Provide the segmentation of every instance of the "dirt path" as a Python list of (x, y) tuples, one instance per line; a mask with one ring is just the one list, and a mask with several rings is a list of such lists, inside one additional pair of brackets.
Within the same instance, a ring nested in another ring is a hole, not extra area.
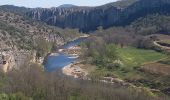
[(156, 41), (152, 42), (155, 43), (153, 44), (165, 50), (170, 50), (170, 47), (160, 45), (160, 44), (157, 43), (160, 41)]

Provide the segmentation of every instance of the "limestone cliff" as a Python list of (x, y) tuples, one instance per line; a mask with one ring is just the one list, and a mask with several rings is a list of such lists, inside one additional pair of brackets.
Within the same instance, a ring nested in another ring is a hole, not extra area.
[(130, 23), (134, 20), (140, 17), (146, 16), (148, 14), (158, 13), (162, 14), (166, 14), (170, 13), (170, 0), (123, 0), (117, 2), (111, 3), (104, 5), (96, 7), (81, 7), (75, 6), (67, 8), (58, 7), (56, 8), (39, 8), (31, 9), (25, 14), (30, 18), (46, 22), (47, 24), (57, 26), (64, 28), (67, 27), (74, 28), (78, 28), (83, 31), (87, 31), (94, 30), (99, 26), (103, 26), (105, 28), (112, 27), (110, 26), (125, 25)]

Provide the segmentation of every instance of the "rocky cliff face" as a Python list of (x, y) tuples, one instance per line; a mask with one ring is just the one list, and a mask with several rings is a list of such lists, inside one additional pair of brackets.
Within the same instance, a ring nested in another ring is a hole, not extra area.
[[(97, 28), (95, 27), (102, 26), (110, 26), (111, 24), (115, 24), (116, 21), (121, 19), (120, 18), (119, 15), (121, 11), (120, 9), (116, 9), (116, 7), (109, 7), (109, 9), (102, 9), (100, 8), (101, 7), (97, 8), (79, 7), (74, 7), (72, 8), (68, 8), (70, 9), (64, 8), (60, 8), (42, 9), (34, 9), (31, 11), (27, 13), (27, 17), (28, 16), (34, 19), (46, 22), (48, 24), (58, 26), (63, 28), (67, 27), (72, 28), (78, 28), (85, 31), (86, 30), (92, 30)], [(111, 19), (113, 20), (110, 20)]]
[(130, 23), (134, 20), (140, 17), (145, 16), (148, 14), (158, 13), (162, 14), (166, 14), (170, 13), (170, 0), (124, 0), (114, 3), (112, 3), (97, 7), (77, 7), (77, 6), (69, 8), (53, 8), (47, 9), (41, 8), (31, 9), (31, 11), (27, 12), (26, 15), (31, 18), (34, 19), (46, 22), (48, 24), (58, 26), (63, 28), (67, 27), (72, 28), (78, 28), (83, 31), (87, 31), (94, 30), (99, 26), (103, 26), (105, 28), (118, 25), (125, 25)]
[[(14, 68), (18, 68), (27, 62), (33, 57), (38, 56), (35, 54), (39, 53), (39, 56), (44, 57), (44, 55), (50, 51), (53, 45), (58, 46), (62, 45), (67, 42), (74, 39), (79, 36), (78, 30), (68, 29), (62, 29), (57, 27), (46, 25), (45, 23), (34, 21), (27, 19), (23, 16), (22, 15), (26, 12), (18, 7), (12, 6), (1, 6), (0, 9), (0, 72), (2, 71), (6, 72), (9, 71)], [(19, 12), (22, 10), (24, 12)], [(16, 8), (18, 9), (13, 9)]]

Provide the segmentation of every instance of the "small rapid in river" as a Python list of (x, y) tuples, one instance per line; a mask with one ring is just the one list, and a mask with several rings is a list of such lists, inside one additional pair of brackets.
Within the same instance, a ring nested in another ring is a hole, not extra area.
[[(66, 54), (65, 54), (62, 52), (56, 55), (51, 55), (47, 57), (47, 61), (45, 65), (45, 69), (50, 72), (53, 71), (58, 70), (56, 69), (61, 69), (66, 66), (76, 61), (77, 59), (78, 58), (72, 55)], [(70, 42), (65, 45), (61, 46), (60, 50), (61, 49), (67, 49), (71, 47), (73, 47), (79, 44), (85, 40), (86, 38), (87, 37), (82, 37), (80, 38)], [(56, 51), (57, 53), (59, 52), (57, 51)]]

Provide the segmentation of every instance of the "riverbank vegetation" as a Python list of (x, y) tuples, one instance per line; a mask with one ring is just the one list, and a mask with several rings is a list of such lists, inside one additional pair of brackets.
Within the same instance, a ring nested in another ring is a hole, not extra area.
[(57, 46), (55, 42), (51, 42), (44, 40), (46, 39), (41, 38), (39, 39), (38, 39), (35, 46), (35, 50), (37, 51), (36, 56), (39, 57), (43, 57), (47, 55), (47, 53), (51, 52), (51, 51), (56, 48), (53, 47)]
[(151, 93), (145, 89), (138, 89), (131, 87), (121, 86), (117, 84), (108, 84), (97, 81), (74, 80), (72, 79), (59, 74), (59, 72), (55, 72), (49, 73), (44, 72), (40, 66), (36, 64), (24, 64), (26, 65), (19, 70), (14, 70), (8, 73), (0, 75), (1, 83), (6, 83), (1, 85), (0, 94), (0, 98), (2, 98), (2, 100), (137, 100), (159, 100), (161, 99), (166, 100), (166, 97), (163, 97), (159, 98), (155, 96)]
[[(82, 48), (84, 48), (84, 53), (81, 58), (83, 58), (84, 63), (91, 64), (93, 67), (96, 66), (95, 69), (88, 75), (93, 79), (100, 80), (104, 77), (108, 77), (119, 78), (125, 81), (133, 84), (140, 87), (145, 87), (152, 90), (152, 89), (156, 89), (157, 92), (153, 91), (151, 91), (157, 95), (164, 93), (168, 95), (169, 95), (169, 88), (170, 84), (169, 77), (169, 72), (166, 71), (170, 69), (170, 68), (169, 64), (165, 63), (160, 63), (169, 61), (169, 52), (155, 45), (154, 46), (154, 41), (159, 41), (165, 39), (160, 39), (160, 37), (168, 37), (163, 35), (154, 34), (149, 30), (144, 30), (146, 31), (139, 30), (145, 28), (143, 24), (147, 24), (149, 28), (152, 22), (153, 19), (148, 16), (147, 21), (148, 19), (148, 23), (142, 23), (146, 20), (144, 19), (140, 18), (138, 23), (133, 22), (130, 26), (122, 27), (116, 27), (110, 28), (105, 30), (101, 27), (91, 35), (91, 37), (87, 39), (87, 42), (82, 44)], [(163, 29), (153, 31), (156, 33), (159, 32), (163, 32), (163, 31), (165, 27), (161, 28)], [(166, 16), (154, 16), (157, 18), (161, 20)], [(153, 24), (158, 26), (156, 27), (158, 28), (162, 27), (157, 24)], [(135, 32), (134, 27), (138, 27), (136, 31)], [(162, 21), (158, 21), (159, 24)], [(87, 68), (89, 69), (89, 65)], [(167, 38), (166, 41), (168, 40)]]

